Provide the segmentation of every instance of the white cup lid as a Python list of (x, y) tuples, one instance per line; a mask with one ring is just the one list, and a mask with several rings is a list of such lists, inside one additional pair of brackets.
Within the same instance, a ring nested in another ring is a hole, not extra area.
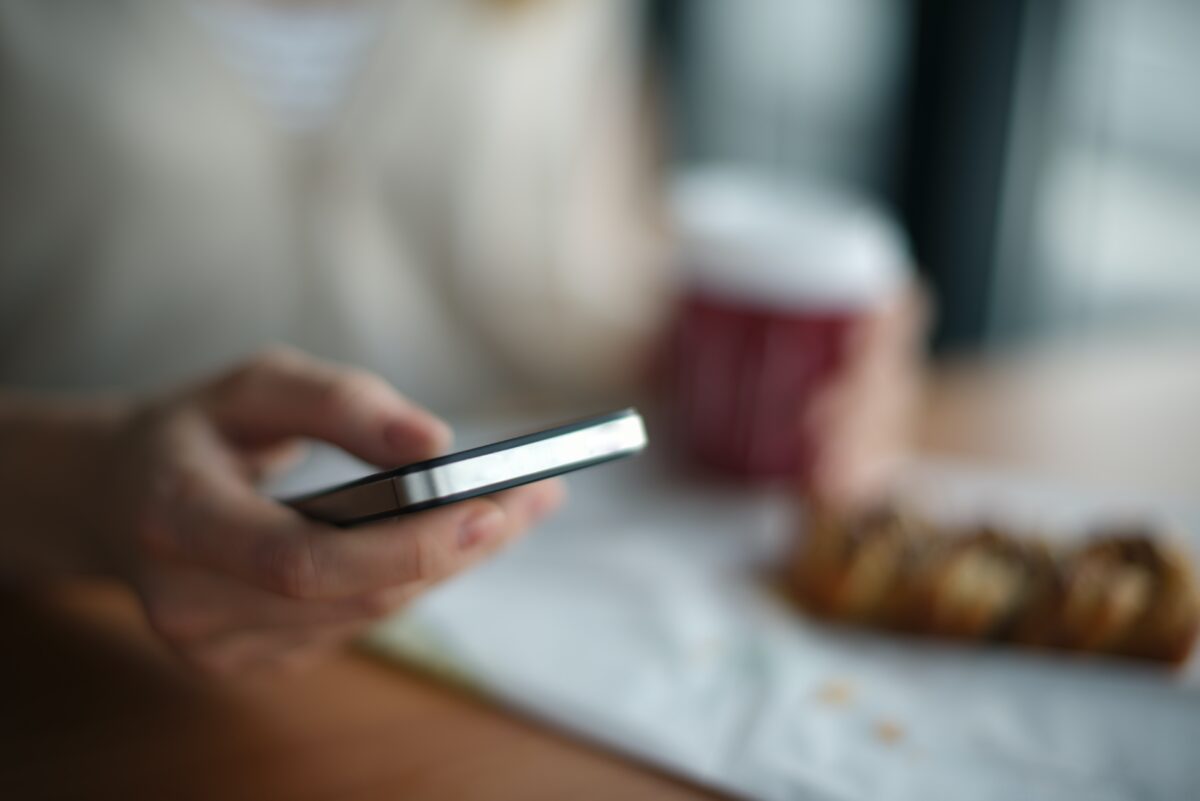
[(786, 184), (741, 168), (705, 168), (684, 173), (672, 187), (672, 205), (686, 277), (695, 285), (712, 293), (761, 305), (794, 308), (862, 308), (892, 295), (907, 279), (912, 263), (907, 239), (895, 221), (880, 208), (845, 190), (814, 184)]

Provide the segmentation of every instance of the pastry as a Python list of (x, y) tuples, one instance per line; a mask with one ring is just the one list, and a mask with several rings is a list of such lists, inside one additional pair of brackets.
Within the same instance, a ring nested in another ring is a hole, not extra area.
[(797, 599), (814, 614), (829, 619), (952, 639), (990, 641), (1118, 655), (1177, 663), (1187, 659), (1200, 627), (1200, 592), (1188, 557), (1164, 537), (1146, 529), (1107, 530), (1073, 547), (1056, 547), (1046, 540), (987, 525), (964, 531), (938, 525), (892, 507), (880, 507), (863, 514), (843, 515), (824, 509), (810, 510), (804, 536), (792, 564), (792, 583)]

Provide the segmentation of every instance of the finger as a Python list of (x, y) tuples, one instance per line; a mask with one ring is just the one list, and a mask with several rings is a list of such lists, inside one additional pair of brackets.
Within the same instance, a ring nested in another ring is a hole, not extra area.
[(490, 497), (508, 508), (520, 530), (538, 524), (558, 510), (564, 503), (567, 495), (565, 483), (561, 479), (553, 478), (494, 494)]
[(861, 403), (855, 409), (848, 403), (839, 407), (826, 418), (826, 425), (815, 448), (811, 490), (826, 499), (844, 506), (870, 501), (884, 493), (902, 461), (910, 439), (912, 414), (915, 392), (901, 382), (890, 388), (887, 403)]
[(389, 384), (371, 373), (323, 362), (291, 350), (275, 350), (265, 353), (214, 384), (207, 394), (210, 408), (222, 430), (236, 442), (253, 448), (294, 437), (309, 437), (329, 442), (375, 465), (393, 466), (437, 455), (448, 446), (451, 432), (445, 423), (397, 393)]
[[(179, 650), (189, 661), (205, 671), (219, 675), (252, 674), (276, 669), (301, 670), (360, 633), (376, 618), (400, 608), (453, 572), (433, 579), (409, 583), (349, 600), (345, 604), (291, 601), (262, 595), (250, 590), (247, 597), (255, 602), (255, 615), (242, 618), (236, 625), (216, 629), (199, 643)], [(501, 535), (482, 543), (462, 560), (460, 568), (488, 555), (509, 542), (526, 527), (544, 518), (560, 505), (565, 497), (565, 487), (559, 480), (551, 480), (503, 492), (484, 502), (505, 509), (510, 525)], [(223, 588), (235, 593), (240, 592), (234, 583), (222, 583)], [(345, 610), (348, 619), (342, 621), (338, 610)], [(218, 577), (208, 577), (215, 582), (226, 582)], [(354, 616), (361, 612), (367, 612), (363, 619)]]
[[(471, 553), (466, 555), (457, 572), (467, 569), (474, 564), (489, 557), (510, 543), (529, 526), (535, 525), (561, 506), (566, 496), (565, 483), (553, 478), (528, 487), (499, 493), (492, 497), (503, 506), (508, 506), (513, 519), (508, 536), (483, 543)], [(418, 581), (379, 590), (363, 598), (363, 602), (370, 606), (382, 617), (393, 613), (405, 607), (456, 573), (450, 573), (433, 579)]]
[(460, 503), (428, 512), (402, 517), (392, 522), (339, 532), (334, 537), (323, 537), (309, 542), (313, 562), (320, 577), (312, 589), (316, 597), (341, 597), (398, 587), (414, 583), (436, 584), (495, 552), (547, 514), (561, 502), (563, 491), (560, 481), (548, 481), (509, 490), (490, 497)]
[(313, 600), (346, 598), (413, 582), (441, 580), (502, 544), (554, 505), (562, 494), (557, 482), (544, 482), (504, 492), (490, 499), (478, 499), (357, 529), (339, 529), (304, 519), (291, 510), (222, 475), (188, 473), (178, 477), (168, 499), (156, 505), (168, 519), (153, 516), (146, 522), (146, 544), (168, 555), (211, 568), (288, 597)]
[(208, 639), (223, 633), (243, 628), (276, 629), (367, 623), (393, 611), (397, 606), (378, 598), (366, 597), (341, 599), (330, 601), (313, 601), (287, 598), (246, 584), (241, 581), (197, 568), (182, 566), (171, 566), (158, 571), (144, 582), (144, 594), (147, 599), (147, 608), (153, 627), (170, 640), (184, 642)]
[(920, 338), (915, 320), (894, 310), (883, 310), (876, 315), (863, 321), (833, 382), (837, 384), (855, 384), (880, 380), (891, 380), (899, 374), (919, 372), (921, 363), (919, 342)]
[(886, 488), (911, 439), (920, 386), (915, 372), (898, 370), (889, 373), (882, 370), (862, 373), (830, 385), (813, 400), (801, 422), (802, 429), (809, 438), (813, 455), (808, 490), (843, 504), (860, 499), (869, 500)]

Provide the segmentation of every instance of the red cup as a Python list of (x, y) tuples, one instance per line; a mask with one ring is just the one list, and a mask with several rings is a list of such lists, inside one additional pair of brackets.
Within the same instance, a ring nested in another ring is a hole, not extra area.
[(856, 323), (879, 304), (886, 302), (907, 277), (908, 251), (900, 231), (881, 213), (857, 199), (827, 190), (787, 188), (743, 173), (707, 171), (684, 177), (675, 196), (684, 285), (668, 348), (668, 405), (679, 450), (693, 465), (744, 480), (799, 479), (802, 485), (810, 485), (816, 454), (814, 433), (808, 427), (811, 405), (845, 365)]

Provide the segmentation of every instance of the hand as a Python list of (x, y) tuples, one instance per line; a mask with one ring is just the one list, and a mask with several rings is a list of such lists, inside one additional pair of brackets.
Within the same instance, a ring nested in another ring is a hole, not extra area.
[(376, 376), (323, 363), (291, 351), (272, 351), (215, 380), (139, 408), (116, 430), (104, 461), (110, 468), (101, 488), (109, 499), (103, 521), (111, 558), (140, 594), (152, 627), (186, 659), (206, 669), (222, 673), (268, 666), (301, 664), (359, 631), (365, 624), (400, 607), (430, 587), (495, 552), (558, 505), (563, 490), (558, 482), (544, 482), (431, 511), (355, 529), (338, 529), (314, 522), (256, 491), (255, 481), (285, 458), (301, 436), (327, 441), (384, 468), (432, 456), (446, 447), (450, 435), (446, 425), (409, 402)]
[(927, 300), (919, 288), (910, 285), (864, 319), (854, 333), (844, 369), (818, 396), (805, 423), (813, 438), (816, 454), (811, 486), (803, 489), (823, 503), (837, 507), (860, 506), (877, 499), (886, 490), (895, 468), (909, 446), (914, 412), (919, 396), (923, 339), (928, 315)]

